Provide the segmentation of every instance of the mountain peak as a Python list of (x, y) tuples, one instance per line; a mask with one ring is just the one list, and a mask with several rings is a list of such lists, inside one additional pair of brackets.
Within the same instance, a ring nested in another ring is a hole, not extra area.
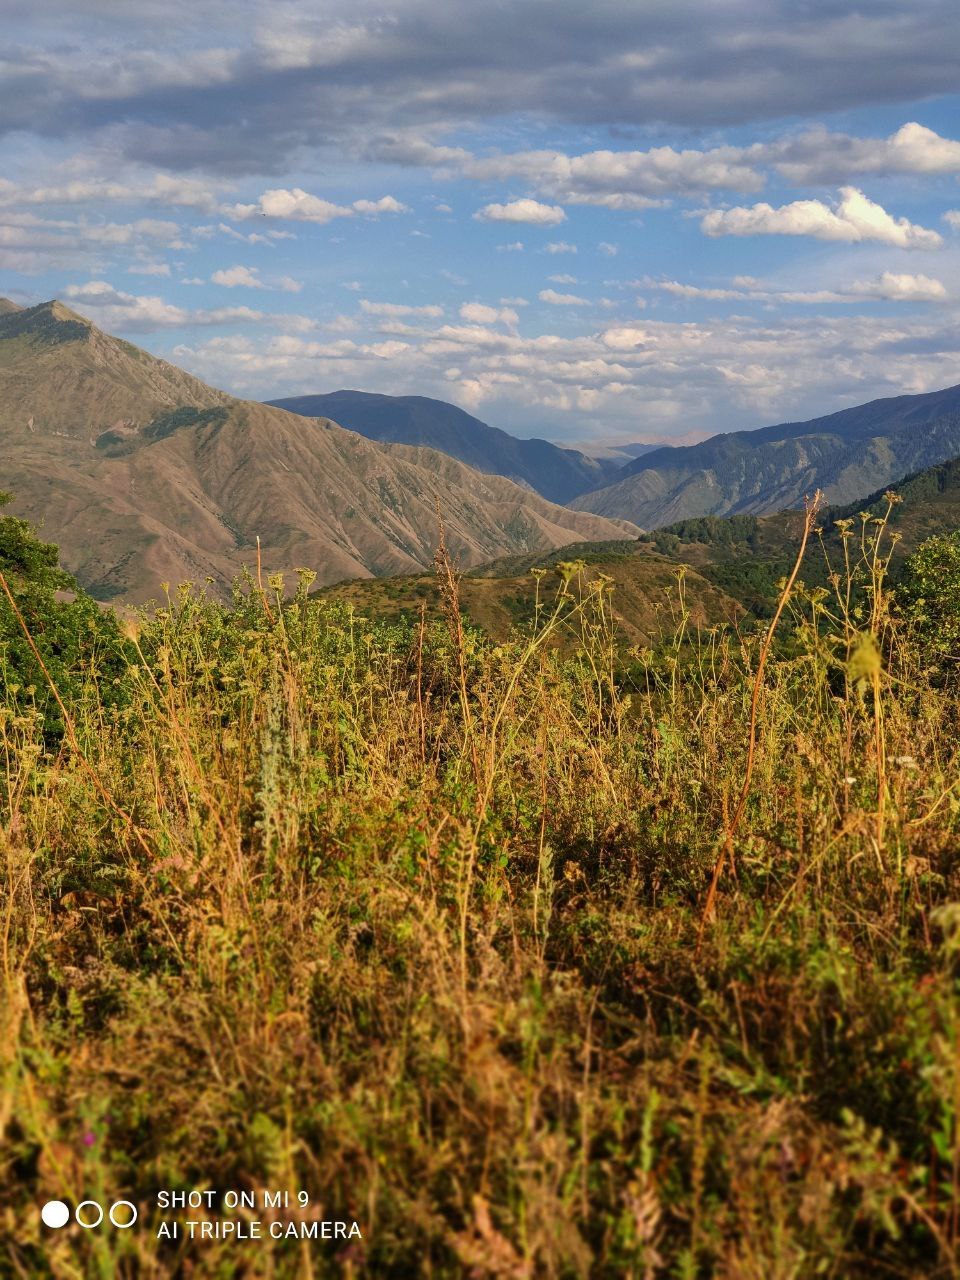
[(27, 337), (46, 346), (86, 340), (95, 329), (91, 322), (73, 311), (60, 301), (53, 299), (29, 308), (20, 308), (11, 303), (0, 305), (0, 338)]
[(0, 316), (20, 311), (22, 308), (11, 300), (0, 296)]

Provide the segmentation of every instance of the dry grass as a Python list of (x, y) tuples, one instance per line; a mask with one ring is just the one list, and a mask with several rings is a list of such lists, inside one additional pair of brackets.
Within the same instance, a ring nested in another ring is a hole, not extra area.
[[(735, 875), (721, 879), (714, 918), (696, 949), (703, 898), (742, 789), (760, 637), (694, 632), (680, 615), (674, 639), (656, 653), (618, 654), (604, 579), (583, 588), (575, 564), (541, 583), (535, 630), (495, 647), (457, 621), (454, 576), (445, 581), (452, 626), (377, 627), (338, 607), (251, 589), (230, 611), (188, 590), (140, 627), (123, 711), (105, 713), (95, 679), (70, 709), (72, 742), (50, 752), (25, 691), (0, 708), (2, 919), (0, 1272), (27, 1277), (194, 1276), (779, 1277), (960, 1275), (960, 1065), (957, 698), (891, 622), (871, 532), (849, 569), (866, 575), (867, 606), (798, 589), (756, 697), (752, 784), (735, 837)], [(41, 1233), (35, 1206), (46, 1199), (126, 1195), (149, 1221), (159, 1187), (307, 1188), (318, 1213), (360, 1221), (364, 1241), (316, 1247), (163, 1244), (150, 1231)]]

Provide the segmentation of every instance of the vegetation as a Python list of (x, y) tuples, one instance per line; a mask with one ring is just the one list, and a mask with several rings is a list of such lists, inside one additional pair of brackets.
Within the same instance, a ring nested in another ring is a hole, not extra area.
[[(897, 609), (887, 590), (890, 501), (882, 515), (840, 531), (841, 555), (826, 586), (782, 591), (781, 657), (758, 635), (693, 627), (679, 573), (668, 644), (632, 653), (628, 680), (612, 623), (610, 581), (569, 560), (537, 572), (533, 621), (499, 645), (464, 623), (455, 569), (439, 556), (440, 621), (366, 622), (349, 607), (308, 598), (309, 574), (286, 605), (280, 580), (240, 587), (230, 608), (187, 588), (131, 631), (120, 700), (93, 667), (63, 695), (70, 719), (61, 745), (48, 743), (42, 694), (7, 678), (0, 711), (2, 911), (0, 1230), (5, 1274), (28, 1276), (297, 1276), (656, 1277), (957, 1276), (960, 1272), (960, 744), (957, 683), (930, 667), (910, 606)], [(312, 1212), (359, 1221), (363, 1240), (318, 1246), (159, 1241), (153, 1230), (43, 1232), (35, 1208), (46, 1199), (126, 1195), (153, 1225), (158, 1188), (306, 1188)], [(720, 866), (715, 907), (704, 915), (706, 888)]]
[[(105, 707), (115, 707), (122, 696), (120, 677), (126, 670), (120, 633), (113, 616), (102, 613), (90, 597), (79, 591), (74, 580), (59, 567), (57, 546), (38, 541), (27, 522), (8, 516), (0, 518), (0, 571), (8, 589), (0, 592), (0, 707), (16, 705), (26, 698), (47, 743), (58, 742), (64, 730), (62, 711), (53, 692), (54, 687), (67, 700), (79, 699), (85, 681), (96, 680), (98, 698)], [(10, 501), (10, 495), (0, 493), (0, 509)]]

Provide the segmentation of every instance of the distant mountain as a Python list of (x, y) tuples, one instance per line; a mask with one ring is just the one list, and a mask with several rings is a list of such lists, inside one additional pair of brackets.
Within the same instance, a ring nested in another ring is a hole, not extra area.
[(98, 597), (140, 601), (158, 595), (161, 582), (212, 579), (214, 589), (224, 594), (242, 565), (252, 564), (259, 535), (266, 571), (311, 568), (322, 584), (355, 577), (415, 571), (430, 564), (436, 540), (436, 503), (441, 505), (451, 549), (467, 567), (507, 553), (545, 551), (573, 540), (622, 538), (640, 533), (631, 524), (570, 512), (501, 477), (483, 475), (432, 449), (377, 444), (324, 419), (309, 424), (279, 409), (234, 399), (168, 363), (105, 333), (57, 301), (24, 310), (0, 303), (0, 488), (16, 495), (15, 512), (43, 525), (43, 536), (60, 544), (65, 565)]
[(620, 473), (621, 459), (595, 459), (577, 450), (563, 448), (541, 439), (520, 439), (487, 424), (450, 403), (420, 396), (391, 396), (351, 390), (342, 390), (327, 394), (309, 395), (268, 401), (272, 405), (306, 417), (328, 417), (351, 430), (380, 442), (427, 446), (442, 451), (483, 472), (511, 478), (556, 503), (566, 503), (578, 495), (611, 482)]
[(883, 486), (910, 472), (928, 467), (960, 453), (960, 385), (937, 392), (878, 400), (803, 423), (786, 423), (754, 431), (719, 435), (690, 447), (661, 447), (627, 464), (617, 482), (571, 501), (572, 508), (630, 519), (650, 529), (695, 516), (769, 512), (799, 504), (807, 493), (821, 487), (828, 501), (845, 502)]

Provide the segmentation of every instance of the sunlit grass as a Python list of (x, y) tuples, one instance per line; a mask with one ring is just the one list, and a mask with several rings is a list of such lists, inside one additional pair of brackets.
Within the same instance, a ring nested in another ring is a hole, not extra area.
[[(882, 525), (856, 530), (830, 591), (795, 588), (758, 685), (762, 635), (692, 628), (679, 581), (670, 626), (659, 649), (625, 655), (617, 645), (608, 581), (586, 582), (574, 561), (540, 578), (534, 626), (499, 646), (463, 624), (453, 566), (437, 562), (447, 622), (389, 627), (307, 599), (309, 577), (286, 606), (281, 582), (243, 588), (230, 610), (189, 589), (130, 631), (124, 699), (90, 681), (70, 703), (63, 745), (51, 748), (26, 690), (10, 691), (0, 713), (0, 845), (3, 861), (0, 1121), (7, 1131), (0, 1199), (4, 1273), (26, 1276), (660, 1276), (957, 1275), (960, 1270), (960, 1067), (957, 695), (890, 611)], [(314, 1248), (163, 1244), (150, 1231), (41, 1233), (35, 1207), (47, 1199), (125, 1195), (149, 1214), (158, 1187), (307, 1188), (318, 1214), (359, 1220), (364, 1241)], [(744, 789), (751, 707), (756, 711), (752, 775), (708, 920), (703, 901)]]

